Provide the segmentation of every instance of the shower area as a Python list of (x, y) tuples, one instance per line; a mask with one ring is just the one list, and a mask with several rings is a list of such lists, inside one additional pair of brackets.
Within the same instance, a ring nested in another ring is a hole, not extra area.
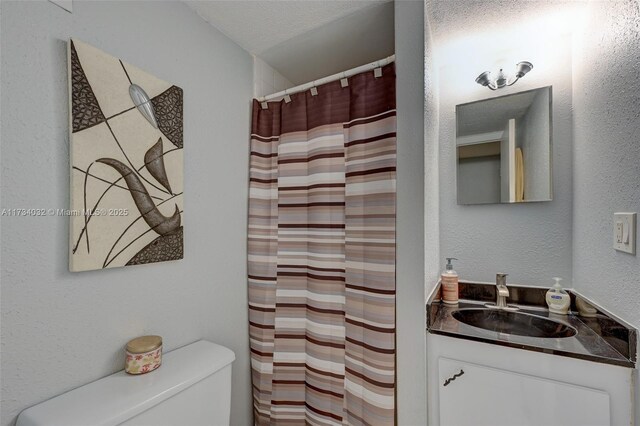
[(248, 252), (249, 315), (254, 415), (257, 424), (283, 424), (292, 421), (311, 424), (393, 424), (395, 403), (395, 288), (396, 138), (395, 79), (393, 56), (384, 60), (316, 82), (253, 101), (250, 160)]
[[(398, 404), (406, 406), (406, 414), (419, 418), (427, 400), (411, 389), (424, 374), (424, 343), (397, 332), (399, 322), (411, 320), (411, 327), (424, 335), (424, 299), (414, 295), (424, 293), (424, 248), (417, 237), (423, 233), (423, 191), (418, 184), (423, 173), (424, 22), (422, 2), (371, 1), (367, 2), (282, 2), (234, 3), (233, 11), (246, 22), (257, 6), (264, 8), (244, 33), (227, 16), (200, 13), (254, 55), (253, 94), (247, 140), (237, 142), (248, 144), (247, 289), (249, 342), (250, 406), (255, 425), (380, 425), (411, 424), (410, 417), (399, 418)], [(313, 8), (309, 21), (293, 22), (285, 19)], [(405, 244), (397, 245), (403, 232)], [(404, 105), (404, 113), (399, 113), (398, 104)], [(405, 185), (397, 189), (403, 175)], [(342, 15), (329, 19), (327, 14)]]
[[(248, 302), (253, 413), (255, 425), (293, 424), (364, 424), (391, 425), (395, 423), (396, 388), (396, 283), (395, 279), (396, 161), (396, 83), (392, 3), (364, 12), (365, 16), (346, 18), (344, 22), (316, 29), (304, 43), (313, 47), (311, 40), (325, 39), (327, 32), (347, 31), (347, 24), (368, 28), (376, 18), (379, 34), (389, 27), (392, 37), (362, 53), (362, 47), (339, 43), (330, 46), (331, 53), (313, 67), (304, 66), (314, 56), (328, 54), (308, 48), (302, 53), (290, 45), (287, 54), (267, 52), (263, 58), (255, 55), (249, 166), (248, 259)], [(342, 55), (344, 49), (359, 53), (360, 58)]]

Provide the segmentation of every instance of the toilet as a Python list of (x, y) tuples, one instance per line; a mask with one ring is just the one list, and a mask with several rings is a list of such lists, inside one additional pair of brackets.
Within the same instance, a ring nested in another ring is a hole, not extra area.
[(153, 372), (137, 376), (129, 375), (122, 371), (83, 386), (24, 410), (17, 419), (16, 426), (107, 426), (116, 425), (139, 426), (174, 426), (179, 425), (200, 426), (229, 426), (230, 419), (231, 365), (236, 356), (230, 349), (207, 341), (201, 340), (163, 355), (162, 366)]

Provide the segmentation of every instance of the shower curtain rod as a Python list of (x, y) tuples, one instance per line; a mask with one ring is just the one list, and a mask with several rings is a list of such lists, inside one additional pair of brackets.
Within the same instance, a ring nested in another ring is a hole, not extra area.
[(316, 87), (320, 85), (352, 76), (356, 74), (384, 66), (395, 61), (395, 55), (392, 55), (383, 59), (345, 71), (338, 73), (316, 80), (279, 92), (258, 98), (258, 102), (264, 102), (276, 99), (288, 95), (305, 91), (313, 87)]

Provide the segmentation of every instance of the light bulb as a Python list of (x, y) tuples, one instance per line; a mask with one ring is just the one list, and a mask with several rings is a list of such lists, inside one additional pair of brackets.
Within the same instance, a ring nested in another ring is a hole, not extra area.
[(507, 83), (507, 78), (503, 72), (503, 71), (501, 68), (496, 79), (495, 84), (497, 88), (501, 88), (505, 86)]

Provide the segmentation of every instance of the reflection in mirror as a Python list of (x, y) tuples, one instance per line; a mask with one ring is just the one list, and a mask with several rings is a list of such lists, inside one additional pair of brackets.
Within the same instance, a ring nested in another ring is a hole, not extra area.
[(551, 86), (456, 106), (457, 192), (458, 204), (483, 204), (552, 201), (551, 160)]

